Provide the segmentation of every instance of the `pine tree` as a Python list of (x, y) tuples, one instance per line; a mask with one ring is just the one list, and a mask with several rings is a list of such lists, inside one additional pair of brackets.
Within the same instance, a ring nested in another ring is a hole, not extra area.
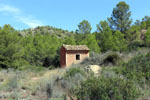
[(96, 40), (95, 35), (91, 34), (87, 34), (87, 36), (86, 34), (84, 39), (80, 41), (80, 44), (87, 45), (90, 49), (92, 51), (96, 53), (100, 53), (100, 47), (98, 46), (98, 42)]
[(66, 37), (63, 43), (63, 44), (74, 45), (76, 44), (75, 39), (72, 37)]
[(113, 39), (113, 35), (111, 30), (107, 22), (108, 21), (101, 21), (97, 26), (97, 30), (99, 30), (99, 31), (96, 35), (97, 41), (100, 43), (98, 43), (102, 50), (102, 52), (105, 52), (109, 50), (113, 50), (112, 49), (114, 46)]
[(113, 10), (111, 17), (109, 18), (108, 19), (110, 25), (113, 30), (118, 30), (123, 33), (124, 33), (128, 30), (126, 29), (129, 29), (132, 22), (131, 17), (130, 19), (131, 15), (131, 11), (129, 11), (130, 8), (128, 4), (125, 3), (127, 2), (122, 1), (120, 2), (119, 2)]
[(126, 49), (127, 48), (127, 44), (125, 39), (124, 38), (124, 33), (123, 35), (120, 31), (116, 31), (113, 36), (114, 46), (113, 50), (118, 51), (122, 51)]
[(92, 28), (90, 24), (87, 20), (83, 20), (83, 21), (79, 23), (78, 27), (79, 29), (78, 28), (77, 33), (79, 33), (86, 34), (91, 33)]
[(24, 50), (21, 44), (21, 37), (19, 37), (16, 31), (9, 25), (3, 25), (5, 26), (1, 29), (0, 30), (0, 67), (7, 68), (17, 68), (23, 65), (24, 64), (26, 64), (26, 61), (23, 59), (22, 58), (24, 54)]

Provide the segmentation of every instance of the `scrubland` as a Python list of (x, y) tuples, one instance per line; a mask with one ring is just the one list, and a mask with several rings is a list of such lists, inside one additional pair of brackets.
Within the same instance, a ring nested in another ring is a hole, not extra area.
[[(36, 68), (21, 70), (7, 69), (9, 70), (2, 69), (0, 72), (0, 100), (79, 100), (135, 100), (147, 100), (150, 96), (150, 71), (148, 70), (150, 67), (150, 54), (148, 49), (143, 49), (141, 50), (135, 51), (131, 53), (125, 52), (127, 53), (109, 52), (102, 54), (92, 54), (90, 58), (85, 59), (82, 63), (74, 65), (68, 68), (63, 69), (59, 68), (50, 70), (46, 68)], [(94, 72), (87, 70), (88, 65), (97, 65), (101, 67), (98, 74), (95, 75)]]

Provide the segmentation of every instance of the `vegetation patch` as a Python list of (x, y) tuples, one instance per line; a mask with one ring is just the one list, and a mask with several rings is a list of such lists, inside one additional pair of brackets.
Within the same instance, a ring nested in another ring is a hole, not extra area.
[(86, 80), (86, 81), (81, 83), (81, 87), (77, 89), (76, 94), (77, 98), (81, 100), (134, 100), (138, 98), (140, 93), (140, 92), (136, 86), (133, 81), (121, 79), (122, 78), (116, 78), (110, 77), (112, 78), (101, 77), (95, 78), (97, 77), (92, 77)]

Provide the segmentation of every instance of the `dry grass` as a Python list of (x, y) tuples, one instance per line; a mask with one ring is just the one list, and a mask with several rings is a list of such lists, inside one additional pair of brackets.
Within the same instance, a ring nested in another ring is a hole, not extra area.
[[(4, 99), (12, 100), (16, 99), (21, 98), (25, 100), (27, 99), (28, 100), (32, 98), (32, 100), (41, 100), (41, 97), (44, 100), (48, 99), (47, 98), (46, 89), (47, 89), (47, 85), (52, 79), (53, 76), (62, 75), (65, 70), (61, 69), (56, 69), (54, 70), (43, 70), (39, 72), (25, 71), (14, 71), (8, 72), (4, 70), (2, 71), (0, 71), (0, 100), (6, 100)], [(39, 99), (38, 97), (39, 95)]]
[(150, 51), (149, 50), (148, 48), (143, 48), (139, 49), (139, 50), (126, 53), (122, 53), (121, 55), (124, 62), (127, 62), (135, 56), (141, 54), (146, 54)]
[(29, 79), (26, 79), (26, 82), (23, 78), (22, 81), (22, 87), (30, 89), (34, 92), (38, 90), (42, 90), (45, 91), (46, 89), (46, 87), (47, 83), (51, 80), (51, 76), (52, 77), (59, 74), (59, 75), (64, 73), (58, 71), (62, 70), (60, 69), (54, 69), (56, 70), (45, 71), (43, 75), (34, 75), (33, 73), (27, 77)]

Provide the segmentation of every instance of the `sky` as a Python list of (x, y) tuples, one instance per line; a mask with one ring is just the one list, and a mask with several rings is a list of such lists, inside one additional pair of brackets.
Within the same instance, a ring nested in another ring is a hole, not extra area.
[[(15, 29), (20, 30), (29, 28), (33, 28), (39, 26), (45, 26), (47, 25), (55, 27), (64, 29), (65, 30), (74, 31), (79, 27), (77, 27), (79, 23), (83, 20), (88, 20), (90, 23), (92, 27), (92, 31), (96, 31), (96, 26), (100, 21), (107, 20), (108, 17), (111, 17), (112, 11), (116, 4), (120, 2), (120, 0), (0, 0), (0, 24), (1, 28), (4, 24), (9, 24), (15, 28)], [(150, 5), (150, 0), (123, 0), (130, 6), (130, 10), (132, 13), (131, 19), (132, 17), (133, 21), (133, 22), (138, 19), (140, 20), (145, 16), (150, 16), (150, 8), (149, 3)]]

